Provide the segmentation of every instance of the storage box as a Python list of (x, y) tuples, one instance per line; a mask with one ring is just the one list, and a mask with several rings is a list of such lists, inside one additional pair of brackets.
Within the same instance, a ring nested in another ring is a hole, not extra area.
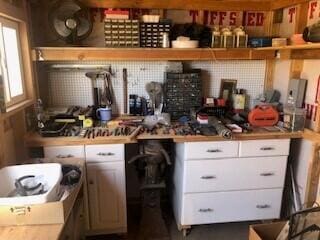
[(249, 240), (276, 240), (276, 239), (287, 222), (285, 221), (281, 221), (283, 222), (278, 222), (266, 224), (262, 224), (252, 225), (249, 227)]
[(128, 48), (135, 47), (139, 47), (139, 37), (140, 33), (139, 28), (139, 22), (138, 20), (134, 20), (112, 19), (105, 19), (105, 41), (106, 47), (121, 47), (119, 48), (128, 47)]
[(55, 224), (61, 224), (66, 222), (72, 210), (74, 204), (77, 198), (85, 178), (85, 170), (84, 163), (85, 163), (83, 159), (58, 159), (56, 160), (45, 160), (45, 162), (58, 162), (64, 164), (69, 164), (76, 165), (80, 167), (82, 172), (80, 181), (71, 191), (69, 195), (63, 200), (56, 202), (52, 202), (41, 204), (34, 205), (14, 206), (0, 206), (0, 226), (30, 225)]
[(248, 40), (248, 46), (253, 48), (260, 47), (268, 47), (272, 46), (272, 37), (250, 37)]
[(163, 33), (170, 33), (171, 25), (171, 23), (167, 22), (169, 23), (141, 23), (140, 26), (140, 47), (156, 48), (160, 48), (162, 47)]

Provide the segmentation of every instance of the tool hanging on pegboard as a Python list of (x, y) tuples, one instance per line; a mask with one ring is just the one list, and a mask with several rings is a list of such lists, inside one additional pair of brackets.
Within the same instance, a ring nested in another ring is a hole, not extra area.
[(123, 68), (123, 96), (124, 110), (123, 110), (125, 115), (126, 114), (128, 113), (128, 78), (127, 69), (125, 68)]

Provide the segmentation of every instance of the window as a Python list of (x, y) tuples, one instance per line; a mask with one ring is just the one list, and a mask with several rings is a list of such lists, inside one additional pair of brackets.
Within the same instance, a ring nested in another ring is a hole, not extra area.
[(17, 22), (0, 17), (0, 75), (2, 75), (4, 82), (4, 88), (5, 102), (7, 107), (13, 105), (22, 101), (26, 99), (24, 82), (24, 78), (20, 45), (19, 28), (19, 23)]

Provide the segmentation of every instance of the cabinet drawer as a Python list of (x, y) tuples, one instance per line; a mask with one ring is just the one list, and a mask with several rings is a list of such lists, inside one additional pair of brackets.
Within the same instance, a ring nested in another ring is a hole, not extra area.
[(239, 153), (240, 157), (261, 156), (270, 156), (285, 155), (285, 156), (289, 155), (290, 140), (288, 139), (281, 139), (277, 140), (257, 140), (241, 141), (240, 144), (239, 149)]
[(47, 158), (85, 158), (84, 147), (85, 146), (80, 145), (78, 146), (56, 146), (44, 147), (44, 157)]
[(86, 157), (86, 161), (89, 162), (94, 162), (115, 161), (119, 161), (124, 160), (124, 144), (106, 144), (104, 145), (89, 145), (85, 146)]
[(185, 194), (183, 197), (184, 202), (182, 212), (182, 225), (187, 225), (204, 224), (224, 222), (246, 221), (279, 218), (281, 205), (282, 194), (283, 190), (281, 189), (269, 189), (265, 190), (238, 191), (230, 192), (204, 193)]
[(185, 164), (185, 173), (184, 192), (187, 193), (200, 192), (219, 191), (242, 190), (270, 188), (282, 188), (284, 184), (284, 180), (286, 171), (287, 157), (285, 156), (279, 156), (277, 157), (266, 157), (244, 158), (211, 160), (187, 161)]
[(218, 141), (216, 142), (195, 142), (185, 143), (185, 159), (205, 159), (216, 158), (237, 157), (238, 155), (238, 147), (239, 143), (236, 141)]

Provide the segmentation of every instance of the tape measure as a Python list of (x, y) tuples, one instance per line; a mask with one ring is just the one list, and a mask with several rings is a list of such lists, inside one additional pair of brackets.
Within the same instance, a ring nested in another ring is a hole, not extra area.
[(85, 128), (89, 128), (93, 126), (93, 120), (90, 118), (86, 118), (88, 119), (83, 120), (83, 127)]

